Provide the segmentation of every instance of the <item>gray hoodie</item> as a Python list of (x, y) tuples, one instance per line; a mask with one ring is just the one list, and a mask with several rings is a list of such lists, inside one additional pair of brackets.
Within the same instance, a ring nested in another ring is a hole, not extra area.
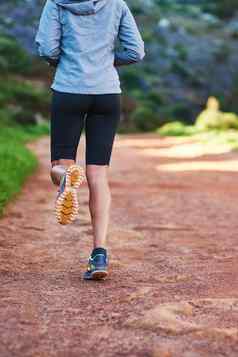
[[(37, 34), (35, 40), (38, 47), (39, 55), (44, 58), (51, 64), (56, 65), (56, 71), (54, 80), (51, 88), (61, 92), (93, 94), (121, 93), (120, 80), (116, 66), (132, 64), (140, 61), (145, 57), (144, 43), (134, 18), (128, 6), (124, 0), (47, 0), (42, 13)], [(117, 37), (122, 46), (122, 50), (116, 50), (115, 47)]]

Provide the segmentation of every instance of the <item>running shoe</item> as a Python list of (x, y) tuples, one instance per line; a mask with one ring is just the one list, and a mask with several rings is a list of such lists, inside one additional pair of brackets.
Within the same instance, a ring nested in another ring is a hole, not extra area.
[(70, 166), (62, 177), (59, 188), (58, 194), (56, 199), (55, 208), (56, 215), (57, 219), (60, 224), (65, 225), (72, 223), (76, 218), (78, 214), (78, 210), (79, 206), (78, 203), (77, 190), (83, 182), (85, 178), (84, 172), (83, 168), (75, 164)]
[(84, 274), (84, 279), (87, 280), (101, 280), (106, 278), (108, 274), (108, 257), (104, 254), (96, 254), (96, 255), (92, 257), (92, 254), (89, 258), (87, 270)]

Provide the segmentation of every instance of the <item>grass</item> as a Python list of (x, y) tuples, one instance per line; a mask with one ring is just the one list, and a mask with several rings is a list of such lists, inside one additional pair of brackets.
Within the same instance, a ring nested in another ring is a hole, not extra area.
[(207, 132), (201, 133), (194, 135), (195, 138), (202, 142), (207, 143), (213, 144), (217, 146), (220, 145), (225, 145), (229, 146), (231, 150), (238, 150), (238, 131), (234, 129), (230, 129), (230, 130), (223, 131), (213, 130)]
[(192, 135), (196, 133), (196, 129), (192, 125), (190, 126), (186, 125), (181, 122), (177, 121), (173, 121), (175, 122), (168, 123), (156, 130), (161, 136), (188, 136)]
[(208, 143), (216, 145), (228, 145), (231, 150), (238, 150), (238, 130), (234, 129), (220, 130), (216, 129), (204, 131), (200, 130), (194, 125), (186, 125), (181, 122), (172, 122), (165, 125), (158, 129), (157, 128), (157, 132), (162, 136), (177, 136), (186, 137), (191, 136), (195, 139), (205, 144)]
[(37, 159), (31, 151), (25, 146), (26, 142), (35, 139), (44, 134), (49, 134), (49, 128), (48, 124), (33, 125), (36, 121), (36, 114), (40, 114), (43, 117), (47, 117), (49, 108), (49, 91), (29, 80), (25, 80), (26, 74), (31, 75), (34, 64), (33, 60), (17, 42), (14, 38), (6, 35), (1, 32), (0, 35), (0, 135), (0, 215), (2, 215), (6, 203), (18, 193), (27, 176), (31, 174), (37, 167)]
[(37, 159), (33, 153), (25, 147), (25, 143), (49, 132), (49, 128), (47, 124), (34, 125), (30, 126), (21, 126), (5, 120), (0, 124), (0, 188), (1, 186), (0, 195), (0, 215), (2, 215), (4, 208), (9, 200), (13, 198), (20, 190), (22, 185), (27, 177), (36, 169), (38, 164)]

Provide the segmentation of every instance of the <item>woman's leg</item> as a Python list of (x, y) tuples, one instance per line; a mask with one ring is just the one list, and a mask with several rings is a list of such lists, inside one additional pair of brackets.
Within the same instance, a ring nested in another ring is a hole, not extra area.
[(51, 162), (52, 166), (50, 174), (52, 181), (55, 185), (59, 185), (62, 177), (68, 167), (75, 163), (76, 159), (77, 149), (80, 138), (84, 125), (84, 118), (91, 100), (89, 96), (53, 91), (52, 99), (51, 112)]
[(106, 242), (110, 213), (111, 195), (108, 180), (108, 174), (114, 139), (120, 118), (120, 112), (121, 98), (119, 94), (107, 94), (103, 95), (94, 95), (94, 101), (92, 104), (91, 109), (86, 118), (86, 123), (85, 127), (86, 135), (86, 173), (89, 189), (89, 206), (93, 228), (94, 248), (102, 247), (106, 247)]
[(106, 248), (106, 240), (108, 228), (110, 209), (111, 195), (108, 183), (108, 165), (86, 165), (86, 174), (89, 187), (90, 196), (89, 197), (89, 207), (91, 216), (93, 231), (94, 242), (93, 243), (94, 248), (102, 247)]
[(84, 125), (84, 119), (91, 101), (90, 95), (82, 95), (53, 91), (51, 114), (51, 160), (52, 166), (50, 174), (52, 180), (55, 185), (59, 186), (55, 204), (55, 212), (57, 220), (60, 224), (65, 225), (72, 223), (78, 215), (78, 203), (77, 188), (80, 186), (84, 179), (83, 169), (77, 165), (75, 165), (77, 150), (80, 138)]
[(86, 122), (86, 172), (89, 188), (89, 206), (93, 229), (93, 243), (94, 247), (90, 256), (87, 269), (84, 275), (84, 279), (88, 280), (97, 279), (104, 279), (108, 273), (107, 237), (110, 213), (111, 195), (108, 180), (108, 172), (113, 144), (116, 131), (120, 118), (120, 94), (106, 94), (104, 95), (94, 95), (94, 100), (92, 104), (92, 108), (87, 115)]

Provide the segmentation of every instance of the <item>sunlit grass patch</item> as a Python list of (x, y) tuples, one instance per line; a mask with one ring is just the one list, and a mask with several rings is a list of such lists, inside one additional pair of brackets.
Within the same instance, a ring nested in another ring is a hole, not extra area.
[(168, 123), (162, 126), (161, 128), (157, 129), (157, 132), (162, 136), (188, 136), (192, 135), (196, 133), (196, 128), (193, 126), (185, 125), (184, 123), (177, 121), (169, 123)]
[(162, 136), (193, 136), (193, 138), (202, 143), (217, 146), (222, 146), (229, 150), (238, 149), (238, 116), (234, 113), (228, 113), (220, 111), (220, 104), (218, 100), (214, 97), (210, 97), (207, 102), (207, 107), (198, 116), (194, 124), (195, 125), (187, 125), (179, 121), (172, 122), (168, 123), (157, 129), (157, 132)]
[(198, 130), (195, 126), (187, 126), (182, 123), (177, 122), (171, 123), (165, 125), (161, 128), (156, 131), (162, 136), (168, 136), (193, 137), (197, 141), (199, 141), (205, 144), (208, 144), (216, 146), (226, 146), (230, 148), (230, 150), (238, 150), (238, 130), (233, 129), (225, 130), (211, 130), (203, 132)]
[(205, 143), (208, 143), (216, 145), (229, 145), (231, 149), (231, 150), (238, 149), (238, 131), (230, 129), (225, 131), (213, 130), (207, 132), (201, 133), (196, 134), (194, 137)]

